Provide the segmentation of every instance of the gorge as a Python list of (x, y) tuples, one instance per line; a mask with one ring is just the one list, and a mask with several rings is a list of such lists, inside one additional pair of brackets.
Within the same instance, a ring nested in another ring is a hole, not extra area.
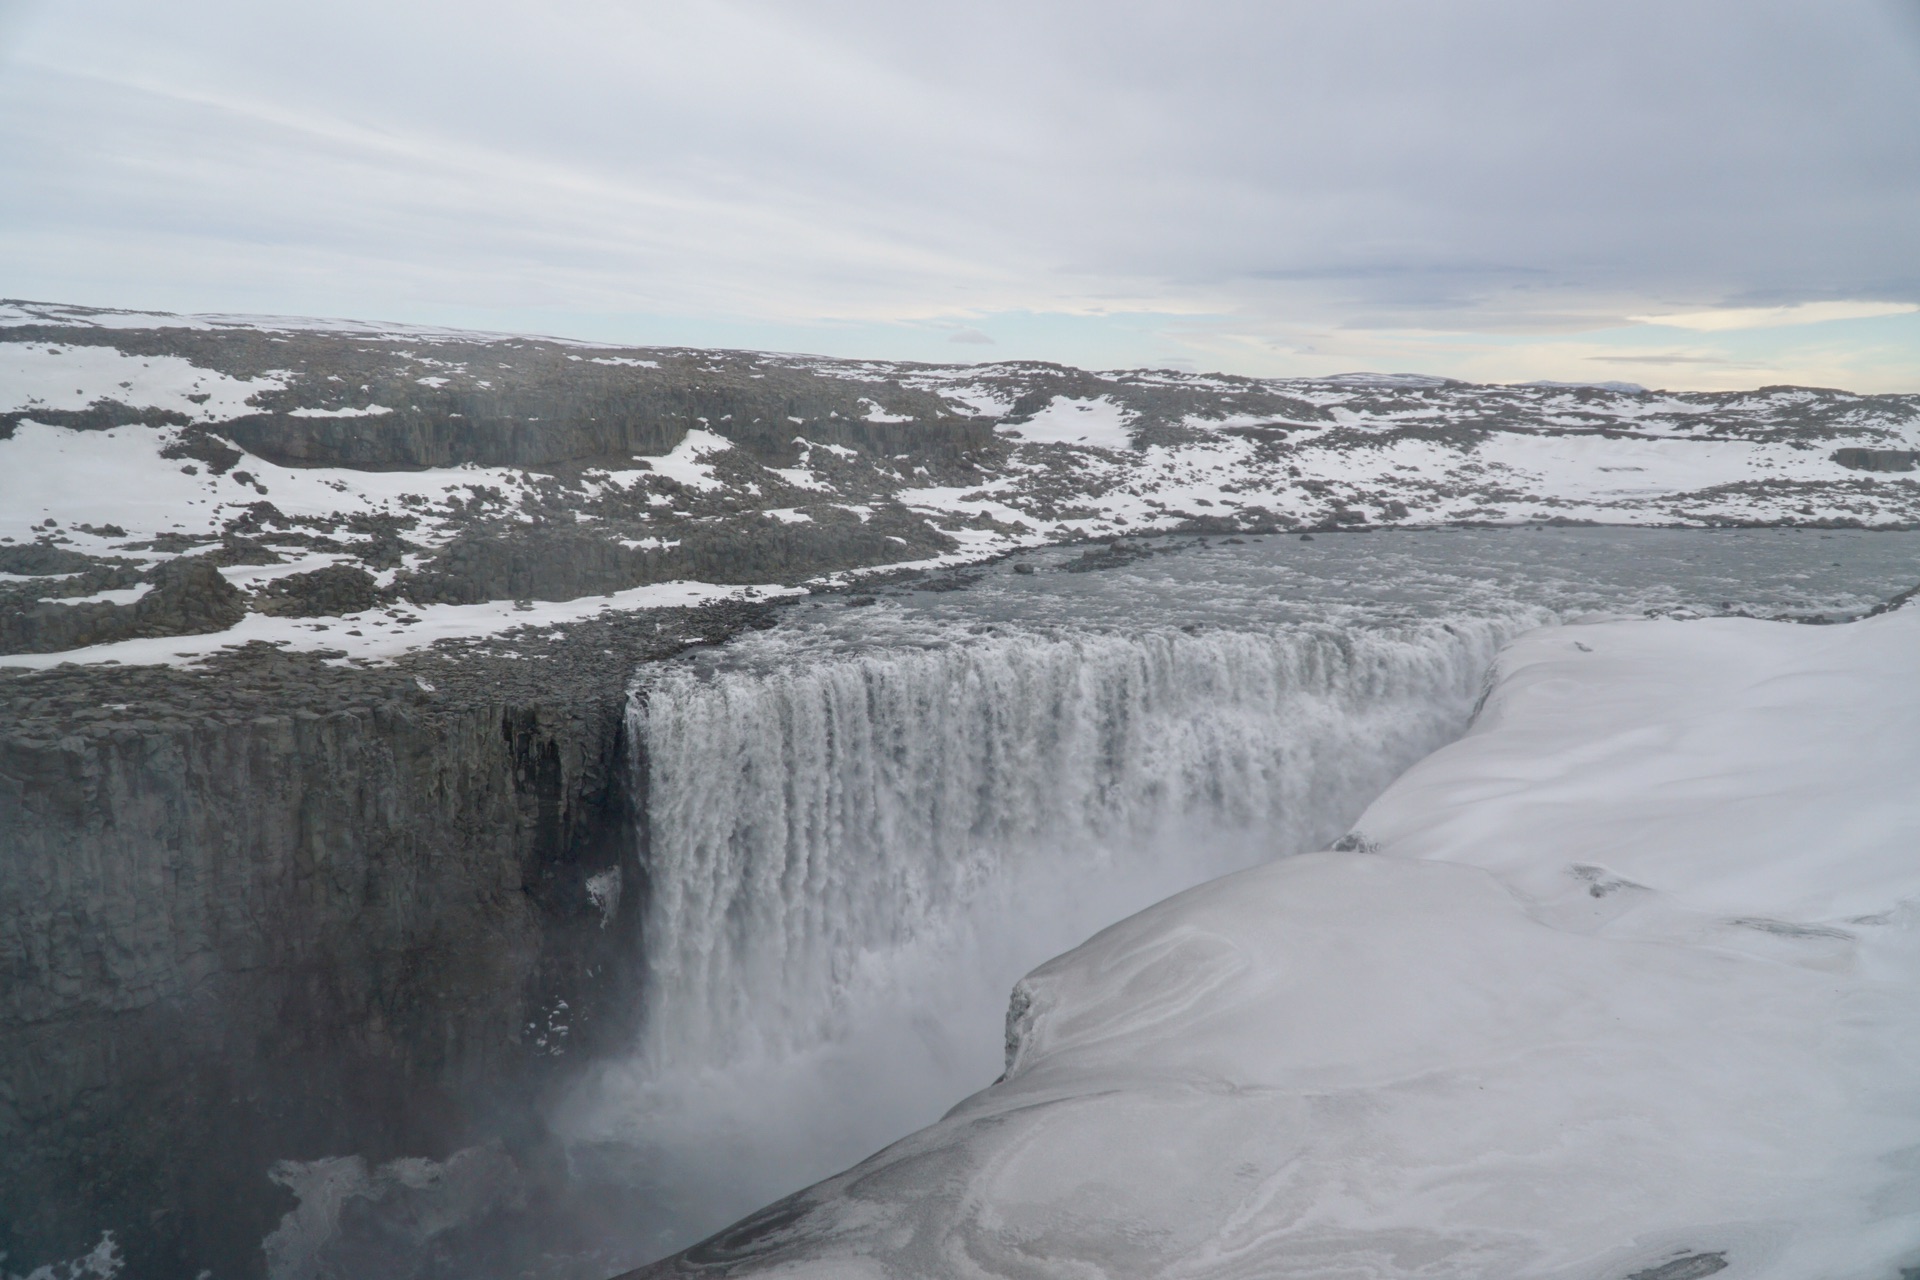
[[(104, 1231), (133, 1275), (608, 1275), (676, 1249), (925, 1125), (1000, 1074), (1008, 993), (1025, 973), (1121, 918), (1212, 877), (1334, 844), (1400, 773), (1465, 731), (1500, 647), (1536, 626), (1609, 617), (1846, 622), (1920, 579), (1915, 483), (1878, 456), (1920, 440), (1915, 399), (1781, 389), (1739, 398), (1371, 380), (1285, 385), (1025, 367), (933, 371), (728, 353), (630, 352), (525, 340), (95, 314), (19, 309), (1, 585), (9, 594), (0, 940), (9, 978), (0, 1066), (0, 1273), (92, 1266)], [(94, 360), (70, 404), (42, 374)], [(122, 468), (124, 488), (83, 483), (77, 457)], [(104, 377), (160, 365), (178, 385)]]

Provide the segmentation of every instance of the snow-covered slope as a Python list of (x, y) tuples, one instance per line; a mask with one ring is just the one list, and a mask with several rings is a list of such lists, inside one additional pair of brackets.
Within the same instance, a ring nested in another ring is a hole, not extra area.
[(1567, 1280), (1686, 1280), (1706, 1276), (1897, 1279), (1920, 1262), (1920, 888), (1920, 607), (1842, 627), (1813, 628), (1738, 619), (1630, 622), (1537, 630), (1511, 646), (1473, 732), (1414, 767), (1373, 804), (1340, 850), (1287, 859), (1194, 888), (1110, 928), (1020, 982), (1009, 1014), (1007, 1075), (931, 1127), (644, 1274), (818, 1277), (1563, 1277)]
[[(376, 658), (428, 635), (498, 631), (504, 601), (584, 601), (672, 584), (605, 607), (734, 594), (879, 567), (955, 563), (1036, 544), (1147, 532), (1527, 522), (1911, 524), (1920, 518), (1920, 396), (1863, 396), (1793, 387), (1706, 396), (1607, 386), (1478, 386), (1410, 376), (1275, 380), (1151, 371), (1092, 373), (1030, 361), (945, 367), (722, 351), (606, 348), (564, 341), (318, 321), (172, 316), (0, 302), (0, 574), (0, 652), (151, 661), (159, 638), (250, 629), (168, 650), (194, 652), (250, 636)], [(100, 593), (130, 589), (179, 556), (210, 560), (238, 593), (219, 600), (167, 598), (138, 614)], [(433, 608), (434, 629), (405, 621)]]

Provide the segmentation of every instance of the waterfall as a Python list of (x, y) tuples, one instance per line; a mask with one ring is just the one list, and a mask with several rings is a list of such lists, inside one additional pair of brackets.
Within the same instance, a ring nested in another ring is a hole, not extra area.
[(1405, 767), (1463, 731), (1498, 645), (1547, 615), (1533, 612), (1372, 628), (1305, 625), (1258, 632), (1023, 633), (759, 664), (710, 674), (675, 667), (632, 692), (629, 731), (644, 751), (646, 1020), (631, 1058), (603, 1072), (569, 1127), (629, 1153), (661, 1216), (660, 1242), (673, 1248), (784, 1192), (843, 1167), (937, 1115), (997, 1074), (1006, 992), (1022, 973), (1108, 924), (1180, 889), (1262, 859), (1325, 846)]

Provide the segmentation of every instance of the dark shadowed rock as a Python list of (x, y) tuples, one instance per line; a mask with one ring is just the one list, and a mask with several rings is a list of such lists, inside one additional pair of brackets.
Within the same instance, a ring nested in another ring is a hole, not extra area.
[(1850, 469), (1874, 472), (1912, 472), (1920, 465), (1920, 451), (1855, 447), (1837, 449), (1831, 456), (1833, 461)]
[(252, 606), (259, 612), (283, 616), (304, 617), (358, 613), (375, 607), (382, 602), (374, 578), (363, 569), (347, 565), (335, 565), (308, 572), (289, 575), (271, 582), (256, 596)]
[[(81, 1254), (111, 1228), (139, 1278), (261, 1276), (261, 1243), (295, 1201), (267, 1176), (277, 1163), (360, 1154), (377, 1185), (380, 1166), (402, 1157), (441, 1160), (499, 1136), (514, 1145), (536, 1129), (536, 1100), (590, 1051), (627, 1033), (637, 1010), (637, 929), (646, 895), (627, 789), (626, 688), (635, 664), (771, 622), (765, 605), (724, 605), (580, 623), (567, 636), (514, 636), (512, 659), (457, 646), (362, 670), (256, 643), (193, 668), (64, 666), (38, 673), (0, 671), (0, 1113), (0, 1249), (16, 1267)], [(628, 886), (615, 909), (588, 881), (617, 868)], [(393, 1197), (354, 1211), (407, 1210)]]
[(244, 597), (209, 560), (187, 557), (163, 563), (148, 574), (153, 589), (130, 605), (99, 601), (68, 604), (48, 602), (0, 610), (0, 653), (58, 652), (90, 645), (125, 640), (223, 631), (237, 624), (247, 611)]

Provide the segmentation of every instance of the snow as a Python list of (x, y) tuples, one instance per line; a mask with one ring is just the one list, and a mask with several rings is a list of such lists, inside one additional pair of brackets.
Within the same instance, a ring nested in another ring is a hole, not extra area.
[(1346, 851), (1288, 858), (1202, 885), (1111, 927), (1023, 979), (1013, 997), (1008, 1075), (931, 1126), (779, 1208), (777, 1224), (743, 1233), (733, 1275), (759, 1261), (785, 1275), (1324, 1277), (1612, 1280), (1665, 1267), (1761, 1280), (1895, 1275), (1920, 1262), (1920, 1000), (1920, 801), (1920, 608), (1824, 629), (1737, 619), (1623, 622), (1536, 630), (1510, 646), (1474, 730), (1413, 768), (1366, 810)]
[[(54, 427), (26, 420), (0, 446), (0, 536), (31, 542), (41, 521), (55, 519), (77, 543), (84, 536), (70, 531), (77, 523), (114, 523), (127, 529), (129, 538), (138, 539), (169, 531), (215, 539), (232, 509), (260, 499), (259, 492), (234, 478), (243, 470), (268, 491), (268, 500), (289, 517), (389, 510), (402, 496), (417, 495), (437, 502), (477, 484), (510, 490), (524, 478), (516, 469), (467, 466), (416, 471), (365, 471), (343, 468), (284, 468), (249, 455), (227, 475), (185, 474), (190, 461), (163, 458), (160, 451), (177, 436), (175, 430), (130, 426), (90, 432)], [(88, 549), (104, 549), (117, 541), (88, 538)]]
[(84, 596), (74, 597), (54, 597), (44, 599), (40, 602), (64, 605), (75, 605), (95, 603), (109, 603), (119, 605), (128, 605), (136, 602), (152, 590), (152, 583), (140, 583), (130, 587), (104, 590)]
[(621, 357), (590, 357), (588, 362), (602, 365), (627, 367), (656, 369), (660, 367), (658, 361), (642, 359)]
[(666, 455), (650, 456), (635, 455), (635, 460), (646, 462), (652, 471), (696, 490), (712, 490), (720, 487), (720, 481), (713, 476), (711, 466), (701, 461), (706, 455), (732, 449), (732, 443), (716, 433), (702, 429), (691, 429), (677, 446)]
[(912, 415), (903, 415), (888, 413), (883, 406), (874, 400), (863, 398), (858, 402), (865, 410), (862, 420), (872, 423), (900, 423), (914, 421)]
[(794, 487), (817, 491), (831, 491), (831, 486), (821, 479), (805, 466), (792, 468), (764, 468), (768, 471)]
[[(306, 418), (343, 418), (387, 415), (393, 412), (392, 407), (381, 405), (371, 405), (363, 407), (343, 407), (328, 409), (306, 407), (290, 410), (288, 416)], [(421, 379), (423, 383), (429, 380)]]
[(165, 409), (202, 422), (222, 421), (258, 411), (248, 400), (258, 392), (283, 389), (284, 383), (274, 378), (239, 379), (196, 366), (181, 357), (130, 355), (110, 347), (60, 345), (41, 343), (0, 342), (0, 412), (41, 410), (80, 411), (103, 399), (136, 407)]
[(809, 523), (813, 521), (813, 517), (808, 513), (792, 508), (771, 508), (763, 509), (761, 514), (785, 524)]
[(1123, 451), (1131, 447), (1131, 439), (1127, 429), (1129, 413), (1109, 396), (1083, 400), (1057, 395), (1049, 404), (1024, 423), (999, 425), (996, 430), (1031, 443), (1076, 444), (1094, 448)]
[(942, 398), (961, 407), (971, 416), (1001, 417), (1010, 412), (1014, 402), (1013, 397), (991, 387), (976, 385), (938, 388)]

